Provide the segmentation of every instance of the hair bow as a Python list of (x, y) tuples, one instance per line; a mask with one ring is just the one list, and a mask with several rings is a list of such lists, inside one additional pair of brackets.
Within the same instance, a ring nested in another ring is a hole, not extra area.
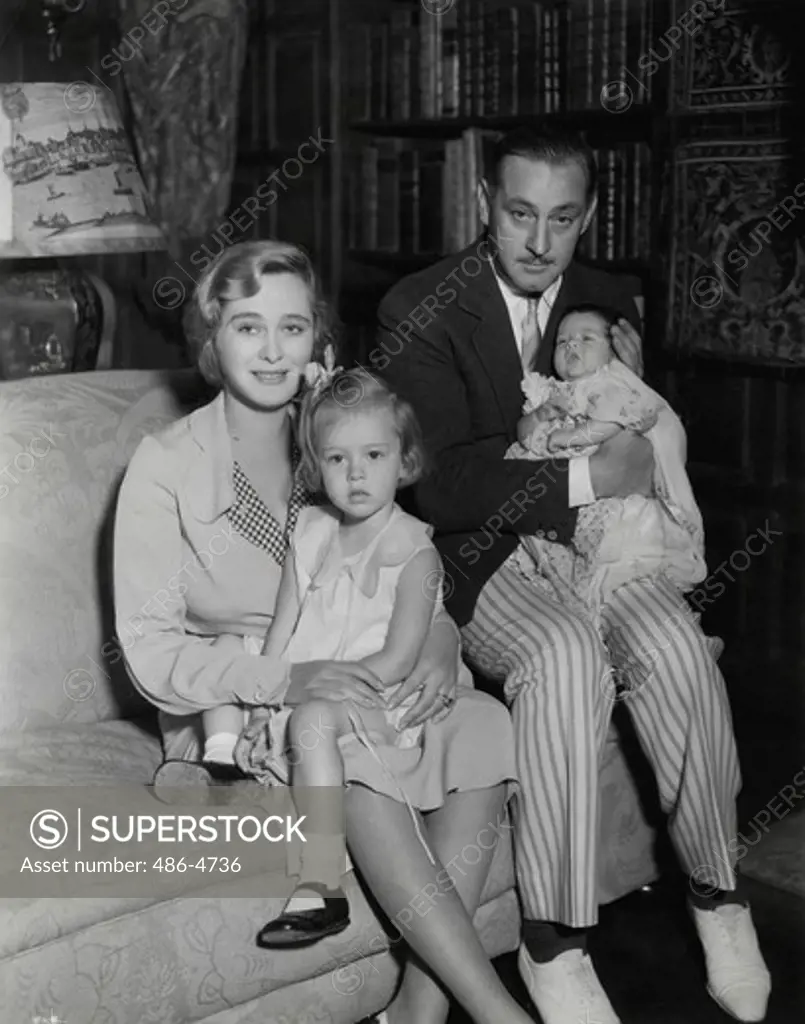
[(327, 345), (324, 352), (324, 364), (314, 361), (309, 362), (305, 367), (304, 376), (306, 383), (315, 395), (319, 394), (344, 368), (340, 366), (335, 366), (335, 358), (333, 346)]

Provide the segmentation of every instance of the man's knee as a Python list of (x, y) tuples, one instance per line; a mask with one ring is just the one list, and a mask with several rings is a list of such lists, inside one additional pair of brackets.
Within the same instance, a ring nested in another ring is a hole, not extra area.
[(660, 636), (641, 646), (633, 655), (635, 662), (643, 667), (644, 672), (653, 677), (673, 680), (674, 689), (681, 695), (699, 693), (704, 685), (719, 675), (711, 646), (699, 624), (686, 613), (680, 612), (668, 620)]
[(605, 652), (600, 638), (593, 624), (579, 618), (564, 624), (550, 624), (548, 628), (526, 631), (516, 658), (518, 665), (514, 672), (519, 687), (542, 692), (555, 690), (564, 693), (572, 691), (591, 692), (597, 687), (604, 668)]

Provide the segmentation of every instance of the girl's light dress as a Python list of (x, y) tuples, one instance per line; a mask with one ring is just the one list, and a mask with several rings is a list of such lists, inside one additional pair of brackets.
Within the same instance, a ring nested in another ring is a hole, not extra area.
[(580, 508), (573, 543), (568, 547), (534, 536), (523, 536), (512, 558), (515, 567), (559, 602), (591, 615), (598, 623), (601, 608), (619, 586), (636, 579), (663, 575), (684, 593), (706, 577), (703, 522), (686, 473), (686, 437), (681, 422), (666, 401), (617, 359), (595, 373), (573, 381), (562, 381), (528, 373), (522, 387), (527, 396), (526, 413), (557, 396), (568, 410), (568, 418), (539, 423), (525, 446), (515, 444), (506, 452), (506, 458), (558, 458), (594, 452), (598, 445), (550, 452), (547, 445), (552, 432), (558, 428), (581, 425), (590, 418), (638, 430), (648, 417), (657, 415), (657, 424), (644, 434), (652, 442), (655, 458), (655, 498), (639, 496), (601, 499)]
[[(355, 557), (345, 558), (340, 549), (338, 513), (328, 507), (311, 507), (301, 510), (287, 556), (293, 562), (301, 608), (295, 630), (284, 655), (293, 663), (316, 660), (358, 660), (382, 650), (393, 611), (397, 585), (404, 569), (420, 550), (432, 549), (431, 528), (395, 505), (388, 522), (369, 545)], [(419, 727), (398, 731), (396, 725), (418, 694), (394, 711), (364, 709), (350, 702), (350, 711), (360, 719), (357, 731), (339, 739), (347, 783), (359, 783), (425, 811), (441, 806), (447, 792), (483, 788), (516, 779), (511, 722), (504, 706), (493, 698), (473, 690), (469, 674), (463, 666), (458, 698), (449, 715), (440, 722), (429, 720)], [(287, 724), (292, 708), (277, 708), (269, 718), (271, 756), (265, 764), (262, 782), (289, 782), (285, 756)], [(434, 616), (442, 607), (440, 571), (424, 583), (434, 591)], [(495, 749), (494, 757), (483, 757), (483, 750)], [(396, 685), (385, 690), (389, 695), (396, 691)], [(453, 740), (460, 732), (461, 742)]]

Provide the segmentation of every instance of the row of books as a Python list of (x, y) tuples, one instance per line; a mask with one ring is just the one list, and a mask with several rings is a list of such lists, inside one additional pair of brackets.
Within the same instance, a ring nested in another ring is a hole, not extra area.
[(653, 37), (653, 0), (575, 0), (536, 2), (525, 0), (503, 4), (481, 0), (458, 0), (441, 17), (427, 12), (425, 3), (393, 4), (385, 20), (354, 25), (348, 29), (346, 111), (349, 122), (369, 121), (511, 116), (606, 108), (618, 113), (632, 104), (651, 101), (651, 76), (642, 70)]
[[(474, 127), (455, 140), (405, 140), (397, 138), (375, 138), (352, 154), (346, 168), (345, 215), (348, 249), (375, 252), (434, 255), (458, 251), (471, 243), (481, 231), (477, 197), (477, 183), (483, 172), (482, 146), (486, 133)], [(593, 260), (647, 260), (650, 247), (650, 151), (644, 142), (595, 151), (599, 167), (598, 212), (582, 243), (582, 253)]]

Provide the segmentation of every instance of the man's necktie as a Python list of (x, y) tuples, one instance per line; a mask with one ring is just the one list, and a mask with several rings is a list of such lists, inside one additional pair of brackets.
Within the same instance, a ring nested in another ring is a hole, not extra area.
[(533, 367), (541, 339), (541, 334), (539, 326), (537, 312), (539, 299), (528, 299), (526, 311), (521, 324), (521, 340), (522, 344), (521, 353), (522, 364), (524, 372), (529, 372)]

